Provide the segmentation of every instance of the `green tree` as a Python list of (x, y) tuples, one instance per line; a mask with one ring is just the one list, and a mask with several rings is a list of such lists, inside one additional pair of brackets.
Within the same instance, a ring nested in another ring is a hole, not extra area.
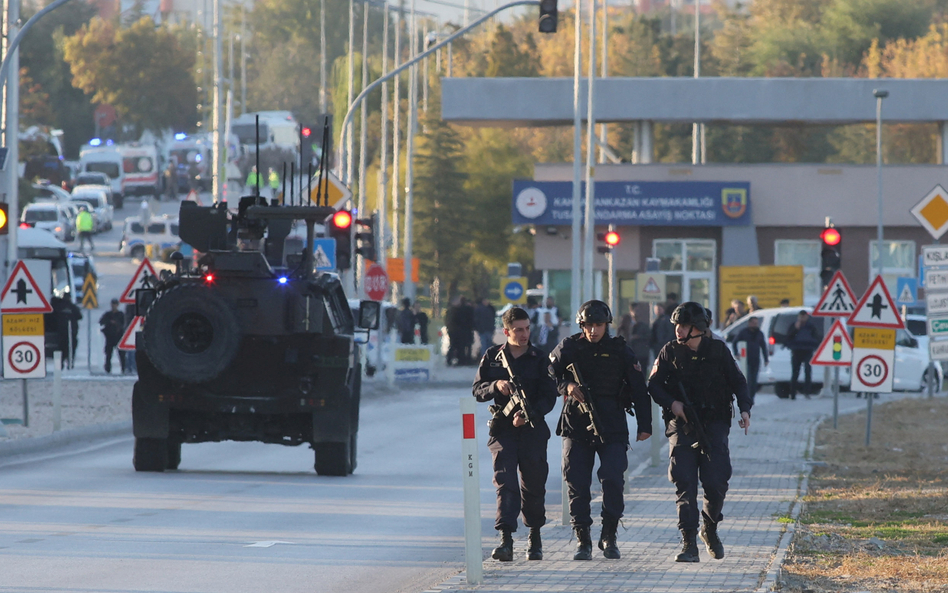
[(146, 129), (157, 131), (168, 128), (187, 129), (193, 124), (196, 115), (197, 89), (192, 74), (194, 63), (194, 53), (187, 51), (173, 31), (163, 28), (156, 28), (152, 20), (145, 17), (127, 29), (118, 29), (111, 23), (96, 18), (66, 40), (64, 54), (73, 75), (73, 85), (92, 96), (94, 102), (112, 104), (123, 123), (134, 125), (138, 133)]

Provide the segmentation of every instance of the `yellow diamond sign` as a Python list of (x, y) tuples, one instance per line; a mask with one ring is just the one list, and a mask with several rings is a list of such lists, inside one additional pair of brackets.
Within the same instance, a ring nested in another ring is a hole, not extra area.
[(948, 192), (938, 184), (936, 187), (911, 209), (911, 213), (930, 234), (937, 241), (948, 229)]

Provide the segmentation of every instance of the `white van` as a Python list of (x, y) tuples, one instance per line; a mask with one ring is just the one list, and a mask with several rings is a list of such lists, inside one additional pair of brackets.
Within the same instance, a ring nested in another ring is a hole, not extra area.
[[(770, 365), (761, 365), (758, 374), (759, 386), (773, 385), (776, 395), (781, 398), (789, 398), (791, 370), (791, 352), (787, 345), (787, 334), (801, 310), (812, 312), (812, 306), (763, 309), (747, 315), (719, 333), (732, 346), (737, 334), (746, 327), (750, 317), (757, 317), (760, 321), (759, 325), (768, 344)], [(893, 384), (894, 391), (918, 391), (927, 385), (927, 368), (930, 359), (928, 349), (921, 347), (918, 339), (906, 330), (897, 330)], [(809, 321), (816, 327), (820, 341), (832, 325), (833, 318), (811, 316)], [(812, 366), (812, 383), (815, 391), (823, 383), (823, 367)], [(849, 367), (840, 367), (840, 388), (848, 390), (851, 380)], [(941, 366), (936, 364), (938, 386), (943, 379)], [(801, 367), (798, 383), (802, 385), (804, 372)], [(847, 328), (851, 337), (853, 328)]]
[(253, 113), (247, 113), (239, 117), (235, 118), (231, 126), (231, 132), (238, 137), (240, 143), (249, 147), (254, 151), (257, 142), (256, 129), (256, 117), (259, 116), (259, 145), (261, 150), (276, 148), (297, 151), (299, 146), (299, 125), (290, 111), (262, 111)]
[(113, 145), (99, 146), (85, 146), (80, 153), (80, 172), (97, 172), (106, 174), (110, 178), (113, 198), (115, 202), (115, 207), (122, 209), (124, 196), (123, 190), (125, 182), (123, 155)]

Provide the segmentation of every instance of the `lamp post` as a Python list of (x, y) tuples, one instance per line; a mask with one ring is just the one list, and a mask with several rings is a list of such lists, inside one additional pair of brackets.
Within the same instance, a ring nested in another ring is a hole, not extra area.
[[(883, 197), (882, 174), (882, 101), (890, 95), (886, 89), (875, 89), (872, 94), (876, 99), (876, 136), (877, 168), (877, 188), (878, 192), (877, 201), (877, 273), (880, 279), (883, 273)], [(866, 393), (867, 401), (867, 418), (865, 442), (867, 448), (870, 444), (872, 417), (873, 393)]]

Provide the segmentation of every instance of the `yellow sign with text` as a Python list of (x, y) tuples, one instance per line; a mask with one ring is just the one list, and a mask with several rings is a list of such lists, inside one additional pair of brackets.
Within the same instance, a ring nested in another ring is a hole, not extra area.
[(885, 329), (854, 327), (853, 344), (854, 348), (862, 348), (886, 350), (894, 350), (896, 342), (896, 330), (892, 329)]
[(419, 348), (408, 348), (400, 347), (395, 349), (395, 360), (402, 362), (426, 362), (430, 360), (430, 351), (427, 347)]
[(3, 336), (44, 336), (44, 318), (43, 314), (3, 314)]
[(731, 307), (731, 301), (736, 299), (746, 304), (747, 296), (756, 296), (759, 307), (764, 308), (778, 307), (782, 299), (788, 299), (790, 306), (803, 306), (804, 276), (802, 266), (720, 266), (719, 271), (719, 310), (717, 320), (723, 320), (727, 309)]

